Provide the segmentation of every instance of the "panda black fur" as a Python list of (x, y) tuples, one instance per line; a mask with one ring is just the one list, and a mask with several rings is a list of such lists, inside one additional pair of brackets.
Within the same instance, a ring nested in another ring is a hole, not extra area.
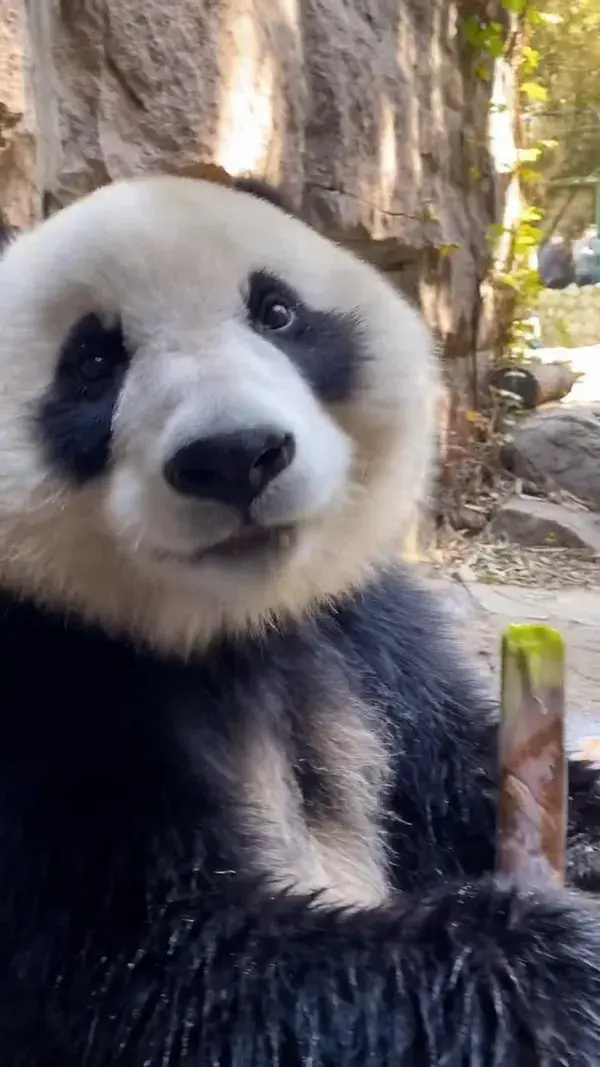
[[(260, 197), (256, 186), (234, 190), (171, 177), (114, 185), (69, 208), (10, 245), (0, 263), (0, 664), (0, 1061), (8, 1067), (282, 1067), (366, 1064), (406, 1067), (552, 1067), (600, 1063), (600, 915), (581, 893), (527, 891), (493, 878), (496, 772), (494, 709), (487, 692), (458, 656), (436, 602), (403, 571), (393, 567), (394, 537), (428, 484), (437, 370), (420, 317), (376, 273)], [(571, 764), (570, 883), (597, 893), (600, 804), (596, 771)]]

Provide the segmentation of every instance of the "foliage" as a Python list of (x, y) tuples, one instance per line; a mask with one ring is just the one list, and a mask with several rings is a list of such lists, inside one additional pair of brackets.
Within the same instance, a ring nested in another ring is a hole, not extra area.
[[(541, 15), (532, 27), (531, 42), (538, 56), (536, 78), (544, 93), (543, 99), (529, 109), (527, 133), (531, 142), (540, 138), (551, 139), (556, 145), (556, 151), (542, 160), (540, 168), (545, 181), (539, 192), (540, 203), (545, 206), (563, 198), (565, 193), (556, 194), (549, 182), (577, 177), (585, 177), (600, 170), (600, 82), (597, 73), (600, 68), (600, 5), (597, 0), (537, 0)], [(583, 196), (587, 210), (587, 223), (593, 219), (592, 194), (589, 190)]]
[[(527, 321), (539, 290), (539, 280), (533, 255), (540, 243), (557, 225), (568, 236), (578, 235), (594, 216), (594, 187), (564, 187), (562, 182), (600, 172), (600, 78), (600, 0), (500, 0), (503, 16), (489, 19), (482, 14), (470, 14), (461, 25), (467, 48), (471, 51), (474, 75), (484, 81), (490, 82), (496, 60), (507, 59), (516, 71), (520, 111), (516, 123), (519, 142), (518, 160), (513, 177), (518, 181), (527, 204), (519, 221), (508, 230), (496, 225), (490, 232), (490, 250), (495, 260), (494, 283), (513, 294), (513, 322), (504, 356), (520, 359), (526, 355), (531, 329)], [(504, 259), (500, 265), (497, 253), (502, 246)]]
[[(464, 37), (473, 53), (476, 75), (488, 81), (495, 61), (502, 58), (511, 63), (516, 73), (520, 110), (542, 106), (546, 99), (546, 88), (537, 77), (541, 56), (532, 43), (533, 32), (544, 22), (546, 15), (530, 0), (500, 0), (506, 16), (502, 23), (476, 15), (468, 16), (463, 27)], [(536, 206), (525, 206), (517, 222), (508, 228), (500, 224), (492, 226), (489, 234), (490, 252), (495, 261), (494, 282), (498, 288), (511, 291), (511, 325), (502, 357), (521, 360), (526, 357), (533, 330), (528, 321), (540, 287), (538, 272), (534, 265), (534, 254), (543, 236), (543, 212)], [(524, 191), (534, 189), (540, 180), (539, 164), (545, 154), (555, 146), (549, 137), (534, 143), (520, 144), (513, 177)], [(504, 261), (499, 264), (497, 252), (504, 245)]]
[[(530, 321), (531, 313), (536, 304), (541, 284), (536, 266), (532, 265), (533, 254), (539, 246), (542, 236), (541, 222), (542, 216), (540, 211), (532, 207), (525, 207), (517, 224), (508, 230), (511, 242), (510, 256), (506, 265), (495, 271), (494, 280), (497, 287), (510, 289), (513, 293), (512, 310), (512, 319), (506, 342), (506, 349), (500, 354), (503, 360), (524, 361), (530, 354), (530, 344), (533, 338), (534, 329)], [(490, 241), (492, 245), (507, 232), (502, 225), (491, 226)]]
[[(490, 262), (494, 265), (489, 277), (500, 326), (511, 323), (507, 336), (502, 335), (502, 359), (533, 362), (531, 315), (541, 287), (534, 254), (556, 221), (556, 195), (549, 181), (600, 172), (600, 24), (600, 0), (497, 0), (493, 3), (471, 5), (471, 14), (460, 23), (472, 77), (490, 85), (497, 60), (507, 60), (516, 74), (518, 102), (514, 125), (518, 150), (517, 164), (510, 180), (519, 185), (525, 205), (517, 222), (508, 229), (499, 224), (489, 228)], [(487, 521), (495, 508), (503, 477), (500, 457), (507, 434), (524, 413), (521, 398), (502, 390), (489, 389), (480, 399), (480, 410), (464, 412), (465, 433), (457, 434), (459, 444), (450, 445), (443, 472), (440, 512), (453, 527), (475, 532), (471, 512)], [(580, 228), (592, 218), (590, 190), (580, 194), (586, 213)], [(471, 182), (482, 181), (482, 169), (471, 168)]]

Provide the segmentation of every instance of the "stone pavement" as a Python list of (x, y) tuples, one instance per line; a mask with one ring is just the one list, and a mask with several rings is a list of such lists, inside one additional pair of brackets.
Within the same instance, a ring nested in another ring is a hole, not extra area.
[(583, 588), (552, 590), (524, 587), (463, 583), (442, 578), (427, 578), (426, 583), (441, 595), (463, 634), (468, 629), (467, 652), (475, 657), (483, 671), (492, 675), (494, 687), (499, 689), (499, 672), (500, 634), (509, 623), (538, 622), (550, 625), (560, 631), (566, 643), (567, 661), (567, 680), (566, 695), (568, 707), (567, 744), (574, 750), (591, 737), (600, 737), (600, 592)]

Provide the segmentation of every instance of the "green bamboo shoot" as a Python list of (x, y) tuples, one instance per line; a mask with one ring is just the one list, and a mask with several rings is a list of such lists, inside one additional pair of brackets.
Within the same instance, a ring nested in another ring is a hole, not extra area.
[(561, 635), (550, 627), (541, 625), (510, 625), (504, 633), (502, 640), (502, 682), (500, 738), (500, 788), (498, 850), (498, 872), (530, 885), (564, 884), (566, 861), (567, 806), (567, 763), (564, 740), (564, 680), (565, 662), (564, 645)]

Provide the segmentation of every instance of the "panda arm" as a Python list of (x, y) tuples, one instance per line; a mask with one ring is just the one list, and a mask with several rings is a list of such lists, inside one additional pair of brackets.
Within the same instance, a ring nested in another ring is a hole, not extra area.
[(571, 760), (569, 764), (569, 801), (568, 860), (568, 877), (571, 884), (587, 892), (596, 894), (600, 893), (600, 774), (597, 768), (586, 762)]
[(295, 898), (260, 904), (233, 897), (173, 907), (153, 924), (134, 959), (114, 963), (86, 1006), (91, 1025), (79, 1029), (76, 1041), (87, 1041), (85, 1062), (96, 1067), (195, 1067), (204, 1064), (268, 1067), (272, 1065), (330, 1067), (368, 1063), (374, 1065), (477, 1067), (485, 1063), (508, 1067), (529, 1063), (567, 1067), (595, 1062), (600, 1056), (600, 924), (595, 909), (563, 894), (534, 895), (490, 880), (439, 889), (418, 900), (406, 896), (389, 908), (354, 914), (321, 910)]
[[(600, 911), (582, 896), (520, 889), (484, 873), (493, 866), (495, 730), (487, 697), (442, 641), (437, 609), (402, 585), (386, 592), (391, 614), (387, 620), (381, 598), (372, 614), (365, 594), (356, 618), (342, 611), (322, 638), (343, 649), (345, 662), (362, 671), (365, 682), (395, 691), (387, 707), (395, 739), (395, 845), (398, 883), (406, 890), (387, 906), (358, 913), (315, 907), (315, 900), (282, 897), (274, 902), (232, 886), (190, 903), (174, 904), (154, 918), (135, 957), (116, 962), (85, 1003), (95, 1025), (91, 1067), (193, 1067), (206, 1063), (244, 1067), (376, 1065), (467, 1067), (520, 1067), (526, 1063), (565, 1067), (600, 1061)], [(397, 613), (400, 602), (412, 622), (402, 630)], [(74, 983), (78, 996), (85, 995), (85, 981)], [(427, 623), (426, 644), (418, 624)], [(384, 624), (378, 632), (374, 615)]]

